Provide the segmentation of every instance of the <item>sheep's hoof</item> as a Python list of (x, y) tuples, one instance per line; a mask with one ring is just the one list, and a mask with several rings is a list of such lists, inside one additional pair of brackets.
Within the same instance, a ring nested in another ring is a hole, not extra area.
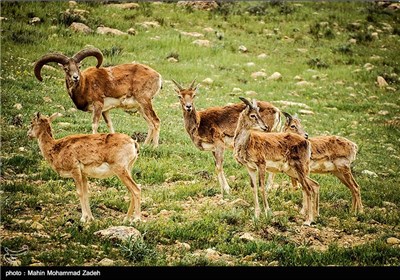
[(92, 221), (94, 221), (94, 217), (89, 217), (91, 216), (87, 217), (81, 217), (80, 222), (85, 223)]
[(304, 224), (302, 225), (307, 226), (311, 226), (311, 224), (312, 222), (308, 220), (302, 223)]

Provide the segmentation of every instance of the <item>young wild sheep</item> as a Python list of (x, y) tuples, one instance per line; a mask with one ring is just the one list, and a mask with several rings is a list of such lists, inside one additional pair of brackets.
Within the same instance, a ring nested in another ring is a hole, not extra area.
[[(135, 63), (123, 64), (110, 67), (100, 67), (103, 60), (103, 56), (100, 50), (96, 48), (90, 48), (81, 50), (71, 57), (58, 53), (53, 53), (45, 55), (37, 61), (34, 67), (34, 74), (39, 81), (42, 81), (41, 70), (44, 65), (51, 62), (56, 62), (62, 65), (66, 75), (65, 80), (68, 93), (75, 105), (79, 110), (92, 112), (92, 132), (97, 133), (100, 116), (102, 115), (109, 129), (110, 133), (114, 133), (113, 125), (108, 111), (113, 108), (137, 109), (145, 119), (148, 125), (148, 133), (146, 138), (144, 144), (152, 143), (156, 147), (158, 147), (160, 127), (160, 121), (153, 108), (152, 99), (160, 90), (162, 85), (162, 79), (159, 73), (145, 65)], [(98, 62), (96, 67), (90, 67), (81, 72), (80, 69), (80, 63), (84, 58), (94, 56)]]
[[(240, 112), (244, 109), (245, 105), (241, 103), (219, 107), (211, 107), (201, 111), (197, 111), (194, 104), (194, 99), (197, 92), (197, 86), (194, 86), (194, 79), (188, 88), (184, 88), (176, 81), (172, 80), (177, 87), (176, 90), (182, 108), (185, 128), (191, 139), (198, 149), (206, 151), (212, 151), (215, 160), (216, 172), (221, 188), (221, 194), (224, 195), (224, 191), (229, 194), (230, 188), (224, 174), (223, 168), (224, 152), (226, 148), (233, 149), (233, 138)], [(270, 130), (275, 131), (280, 120), (280, 111), (270, 103), (261, 101), (258, 104), (261, 116)]]
[(127, 135), (119, 133), (109, 134), (81, 134), (68, 136), (60, 139), (54, 139), (52, 134), (51, 125), (52, 120), (62, 114), (56, 113), (49, 117), (37, 113), (32, 120), (27, 135), (31, 138), (37, 138), (42, 155), (54, 170), (62, 177), (73, 178), (75, 182), (81, 205), (82, 213), (81, 221), (86, 222), (94, 219), (90, 209), (88, 191), (88, 177), (97, 178), (105, 178), (115, 175), (125, 184), (131, 195), (130, 205), (124, 221), (131, 221), (133, 216), (133, 220), (140, 220), (140, 209), (141, 189), (131, 177), (131, 169), (138, 156), (139, 147), (136, 141)]
[[(310, 171), (312, 173), (330, 173), (337, 177), (344, 185), (350, 189), (352, 196), (352, 202), (351, 211), (355, 213), (364, 211), (361, 198), (360, 188), (353, 176), (351, 169), (351, 164), (356, 158), (358, 147), (355, 143), (343, 137), (337, 136), (321, 136), (308, 138), (308, 134), (304, 131), (299, 118), (284, 112), (286, 118), (286, 122), (282, 131), (295, 133), (304, 137), (310, 141), (312, 150), (311, 154)], [(295, 188), (297, 185), (297, 181), (292, 179), (292, 184)]]
[(250, 177), (254, 195), (255, 211), (255, 217), (258, 218), (260, 214), (260, 208), (258, 200), (257, 173), (258, 171), (258, 184), (261, 191), (265, 213), (268, 216), (269, 207), (264, 186), (265, 186), (265, 172), (282, 172), (299, 181), (305, 194), (305, 212), (306, 216), (305, 225), (310, 225), (318, 214), (319, 190), (319, 184), (315, 181), (309, 178), (309, 168), (311, 149), (309, 143), (304, 137), (291, 133), (265, 133), (259, 131), (266, 131), (267, 128), (260, 115), (256, 100), (251, 103), (246, 99), (241, 97), (239, 98), (247, 105), (244, 110), (240, 113), (234, 138), (234, 156), (236, 160), (247, 168)]

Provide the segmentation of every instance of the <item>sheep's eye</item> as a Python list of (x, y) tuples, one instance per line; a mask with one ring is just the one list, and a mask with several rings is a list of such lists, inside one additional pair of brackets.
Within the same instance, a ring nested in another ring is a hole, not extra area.
[(256, 119), (256, 115), (255, 114), (251, 114), (250, 116), (252, 119)]
[(182, 99), (182, 96), (180, 95), (176, 96), (180, 99)]
[(289, 126), (293, 129), (295, 129), (297, 127), (294, 125)]

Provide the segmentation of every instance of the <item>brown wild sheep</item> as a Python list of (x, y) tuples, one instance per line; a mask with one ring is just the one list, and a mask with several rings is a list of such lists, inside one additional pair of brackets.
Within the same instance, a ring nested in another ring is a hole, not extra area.
[[(109, 114), (109, 110), (115, 108), (131, 109), (134, 108), (138, 110), (147, 122), (148, 126), (148, 133), (146, 138), (144, 144), (153, 144), (156, 148), (159, 143), (160, 121), (153, 108), (152, 99), (160, 90), (162, 86), (162, 79), (160, 74), (146, 65), (134, 63), (130, 63), (107, 67), (100, 67), (103, 60), (103, 56), (100, 50), (96, 48), (88, 48), (80, 51), (71, 57), (58, 53), (53, 53), (45, 55), (36, 62), (34, 68), (34, 74), (39, 81), (42, 81), (41, 70), (44, 65), (51, 62), (56, 62), (62, 65), (66, 75), (65, 78), (68, 93), (75, 105), (79, 110), (92, 112), (92, 132), (97, 133), (100, 117), (102, 115), (109, 129), (110, 133), (114, 133), (113, 125)], [(96, 67), (90, 67), (81, 72), (80, 69), (80, 63), (84, 58), (94, 56), (98, 62)]]
[[(197, 91), (197, 86), (194, 86), (195, 80), (192, 81), (188, 88), (184, 88), (176, 81), (172, 80), (175, 84), (182, 109), (185, 128), (191, 139), (198, 149), (212, 152), (215, 160), (216, 171), (219, 183), (221, 187), (221, 194), (224, 195), (224, 191), (229, 194), (230, 188), (224, 174), (223, 167), (224, 153), (225, 149), (233, 149), (233, 139), (239, 115), (246, 105), (241, 103), (219, 107), (212, 107), (199, 111), (195, 109), (194, 101)], [(269, 130), (275, 131), (280, 120), (280, 110), (268, 102), (260, 101), (258, 105), (260, 109), (260, 113)]]
[(52, 134), (51, 121), (62, 114), (56, 113), (49, 117), (37, 113), (32, 120), (27, 135), (31, 138), (37, 138), (42, 155), (50, 165), (52, 169), (58, 173), (61, 177), (72, 178), (74, 179), (80, 201), (82, 213), (81, 221), (86, 222), (94, 219), (90, 207), (89, 202), (88, 177), (97, 178), (106, 178), (115, 175), (123, 182), (130, 192), (131, 198), (130, 205), (124, 221), (131, 221), (133, 216), (133, 220), (140, 220), (140, 211), (141, 189), (131, 177), (131, 170), (138, 157), (139, 146), (137, 142), (127, 135), (119, 133), (108, 134), (104, 133), (100, 134), (84, 134), (72, 135), (55, 140)]

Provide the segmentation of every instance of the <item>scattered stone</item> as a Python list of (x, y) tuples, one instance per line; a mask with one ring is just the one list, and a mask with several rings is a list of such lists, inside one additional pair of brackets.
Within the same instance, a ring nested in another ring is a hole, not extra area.
[(372, 34), (371, 32), (371, 38), (375, 40), (379, 39), (378, 33), (377, 32), (373, 32)]
[(178, 62), (178, 60), (177, 59), (173, 57), (169, 57), (168, 59), (167, 57), (167, 61), (174, 63)]
[(128, 34), (131, 35), (137, 35), (137, 31), (133, 28), (129, 28), (127, 31)]
[(232, 89), (232, 93), (239, 93), (243, 92), (241, 88), (236, 88), (236, 87)]
[(303, 53), (307, 53), (308, 51), (308, 49), (303, 48), (300, 48), (296, 49), (298, 52)]
[(44, 98), (43, 96), (43, 101), (46, 103), (51, 103), (52, 101), (52, 99), (50, 97), (46, 96)]
[(22, 152), (26, 151), (25, 147), (20, 147), (17, 149), (21, 152)]
[(254, 80), (255, 79), (262, 77), (266, 77), (268, 75), (263, 71), (265, 70), (260, 70), (262, 71), (254, 72), (252, 73), (251, 76)]
[(81, 33), (88, 34), (93, 32), (93, 30), (86, 25), (82, 23), (78, 22), (74, 22), (68, 27), (75, 32)]
[(210, 85), (213, 84), (214, 81), (210, 78), (207, 78), (203, 80), (202, 83), (202, 84), (206, 85)]
[(254, 91), (247, 91), (244, 93), (248, 96), (254, 96), (258, 95), (258, 93)]
[(351, 38), (351, 40), (350, 38), (348, 42), (351, 44), (356, 44), (357, 42), (357, 40), (353, 38)]
[(389, 114), (389, 111), (385, 110), (381, 110), (376, 114), (384, 116)]
[(214, 29), (210, 27), (207, 27), (202, 30), (205, 32), (210, 33), (214, 32)]
[(392, 245), (396, 244), (400, 244), (400, 239), (393, 237), (389, 237), (386, 241), (387, 243)]
[(120, 31), (120, 30), (107, 27), (101, 26), (97, 28), (96, 33), (103, 35), (127, 35), (128, 33)]
[(282, 74), (278, 72), (274, 72), (272, 75), (267, 78), (267, 80), (281, 80), (282, 78)]
[(108, 258), (105, 258), (103, 259), (99, 262), (98, 263), (99, 266), (112, 266), (114, 265), (114, 261)]
[(69, 1), (68, 4), (69, 2), (69, 7), (72, 8), (78, 7), (76, 6), (78, 5), (76, 1)]
[(388, 84), (385, 79), (381, 76), (378, 76), (377, 79), (377, 84), (380, 88), (388, 86)]
[(366, 63), (366, 65), (365, 63), (363, 67), (368, 71), (371, 71), (374, 67), (375, 66), (370, 63)]
[(22, 109), (22, 105), (20, 103), (16, 103), (16, 105), (15, 103), (13, 107), (18, 110), (21, 110)]
[(34, 221), (31, 225), (31, 228), (38, 230), (40, 230), (44, 228), (45, 227), (41, 224), (35, 221), (35, 223)]
[(100, 237), (109, 239), (115, 241), (124, 241), (128, 239), (129, 238), (136, 239), (140, 237), (141, 237), (141, 233), (135, 228), (134, 227), (122, 226), (112, 226), (114, 227), (107, 228), (107, 229), (94, 232), (94, 234)]
[(313, 83), (306, 81), (300, 81), (296, 83), (296, 86), (310, 86), (315, 85)]
[(190, 251), (191, 248), (189, 244), (188, 243), (176, 241), (175, 244), (176, 242), (176, 247), (180, 249), (182, 249), (186, 251)]
[(363, 170), (361, 173), (368, 176), (373, 177), (378, 177), (378, 175), (374, 172), (367, 170)]
[(41, 22), (41, 19), (38, 17), (33, 17), (33, 18), (29, 20), (29, 23), (33, 25), (37, 24)]
[(299, 81), (302, 81), (303, 79), (301, 76), (297, 75), (292, 79)]
[(398, 206), (396, 204), (391, 202), (385, 201), (383, 201), (383, 205), (387, 207), (391, 207), (395, 208)]
[(157, 22), (153, 21), (149, 22), (151, 21), (145, 21), (147, 22), (138, 23), (136, 24), (146, 29), (153, 28), (161, 27), (159, 26), (161, 25)]
[(5, 17), (0, 16), (2, 17), (0, 17), (0, 22), (2, 21), (6, 21), (9, 19)]
[(189, 36), (197, 38), (204, 37), (204, 35), (200, 33), (196, 32), (189, 32), (181, 31), (180, 34), (185, 36)]
[(245, 232), (247, 233), (244, 233), (238, 238), (245, 241), (254, 241), (255, 239), (252, 235), (251, 233)]
[(109, 4), (110, 7), (113, 7), (123, 9), (127, 9), (131, 10), (132, 9), (136, 9), (140, 7), (138, 3), (122, 3), (120, 4)]
[(239, 51), (243, 53), (249, 52), (248, 51), (247, 47), (243, 46), (245, 45), (240, 45), (238, 48)]
[(300, 109), (298, 112), (303, 115), (314, 115), (314, 112), (309, 110)]
[(198, 40), (193, 41), (192, 44), (193, 44), (204, 47), (210, 47), (211, 45), (210, 41), (208, 40), (196, 39)]
[(303, 103), (294, 102), (290, 101), (281, 100), (279, 101), (274, 101), (274, 103), (278, 103), (286, 106), (297, 106), (305, 109), (309, 109), (311, 108), (307, 105)]
[(188, 7), (198, 10), (210, 11), (215, 9), (218, 8), (218, 5), (216, 1), (178, 1), (177, 4), (177, 6)]
[(250, 62), (246, 63), (246, 66), (249, 67), (254, 67), (255, 65), (255, 63), (253, 62)]
[(264, 59), (268, 57), (267, 54), (263, 53), (261, 54), (260, 54), (256, 57), (259, 59)]

